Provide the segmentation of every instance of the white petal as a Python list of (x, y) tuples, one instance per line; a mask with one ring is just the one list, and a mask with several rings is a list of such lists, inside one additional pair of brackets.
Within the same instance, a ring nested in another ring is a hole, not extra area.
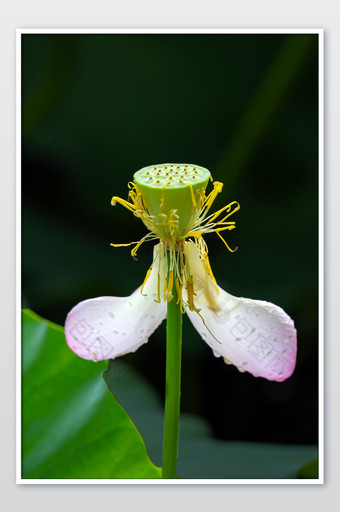
[(229, 294), (215, 284), (205, 271), (195, 248), (190, 247), (188, 252), (190, 267), (194, 276), (195, 304), (199, 310), (199, 314), (186, 308), (188, 315), (193, 324), (202, 337), (213, 350), (215, 355), (220, 355), (229, 363), (233, 364), (241, 371), (247, 371), (256, 376), (264, 377), (269, 380), (282, 381), (289, 377), (294, 371), (296, 360), (296, 332), (293, 320), (279, 307), (273, 304), (259, 300), (237, 298)]
[(65, 325), (65, 334), (68, 345), (78, 356), (95, 361), (110, 359), (134, 351), (147, 341), (152, 332), (157, 328), (166, 316), (166, 303), (156, 303), (149, 297), (142, 296), (139, 288), (129, 297), (101, 297), (83, 301), (73, 308), (67, 317)]

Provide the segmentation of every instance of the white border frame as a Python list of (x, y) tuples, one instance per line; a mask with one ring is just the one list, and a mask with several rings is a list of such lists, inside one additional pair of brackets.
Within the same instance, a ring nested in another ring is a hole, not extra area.
[[(261, 484), (280, 485), (288, 484), (299, 485), (317, 485), (324, 484), (324, 30), (317, 28), (286, 29), (282, 28), (274, 29), (251, 29), (198, 29), (194, 28), (148, 29), (74, 29), (56, 28), (50, 29), (16, 29), (16, 480), (16, 484), (69, 485), (77, 484), (114, 485), (138, 485), (142, 484), (157, 485), (188, 485), (193, 484), (236, 485), (257, 485)], [(318, 133), (319, 153), (319, 218), (319, 254), (319, 300), (318, 304), (319, 320), (319, 459), (319, 478), (307, 480), (289, 479), (187, 479), (183, 480), (131, 479), (21, 479), (21, 302), (21, 163), (21, 35), (26, 34), (66, 34), (72, 34), (314, 34), (318, 35), (319, 49), (319, 72), (318, 76), (319, 92), (319, 129)]]

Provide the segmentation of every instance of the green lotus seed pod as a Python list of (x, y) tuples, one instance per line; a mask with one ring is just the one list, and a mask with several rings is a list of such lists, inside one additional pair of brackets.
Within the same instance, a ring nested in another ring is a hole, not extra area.
[(188, 164), (162, 164), (145, 167), (138, 171), (134, 175), (134, 181), (143, 197), (145, 205), (154, 222), (166, 238), (171, 237), (174, 227), (173, 219), (176, 219), (175, 227), (176, 231), (176, 235), (183, 236), (188, 232), (196, 216), (203, 197), (205, 189), (211, 176), (210, 171), (198, 165)]

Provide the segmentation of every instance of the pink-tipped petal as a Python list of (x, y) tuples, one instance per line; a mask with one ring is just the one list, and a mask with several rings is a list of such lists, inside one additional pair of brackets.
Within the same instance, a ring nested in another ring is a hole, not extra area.
[(73, 352), (82, 358), (95, 361), (110, 359), (135, 351), (143, 344), (147, 342), (149, 337), (160, 324), (166, 316), (166, 303), (155, 303), (150, 297), (143, 296), (139, 288), (129, 297), (102, 297), (86, 300), (80, 303), (71, 310), (67, 317), (65, 325), (65, 334), (67, 343)]
[(241, 371), (248, 371), (253, 375), (276, 381), (285, 381), (293, 372), (296, 364), (297, 342), (296, 332), (293, 320), (279, 307), (266, 301), (237, 298), (229, 294), (215, 284), (207, 274), (199, 258), (196, 250), (190, 247), (190, 266), (194, 275), (195, 299), (195, 304), (200, 313), (187, 309), (187, 313), (191, 321), (199, 333), (211, 348), (216, 356), (222, 356), (226, 362), (234, 365)]

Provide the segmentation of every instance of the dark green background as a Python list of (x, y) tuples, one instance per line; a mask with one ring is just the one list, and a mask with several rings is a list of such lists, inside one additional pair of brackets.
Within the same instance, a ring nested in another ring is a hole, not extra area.
[[(148, 34), (142, 35), (65, 35), (24, 34), (22, 38), (22, 237), (23, 305), (50, 320), (63, 324), (68, 311), (81, 300), (102, 295), (129, 295), (142, 281), (151, 262), (152, 244), (144, 245), (139, 252), (139, 262), (133, 262), (128, 248), (111, 248), (110, 242), (123, 243), (140, 239), (146, 233), (143, 224), (121, 207), (110, 207), (112, 195), (127, 197), (127, 185), (136, 170), (147, 165), (166, 162), (194, 163), (210, 169), (214, 179), (224, 183), (223, 192), (216, 201), (216, 209), (233, 200), (238, 200), (242, 208), (234, 217), (238, 228), (226, 236), (229, 245), (240, 248), (232, 255), (215, 235), (206, 236), (213, 271), (220, 285), (234, 295), (267, 300), (282, 306), (294, 318), (298, 334), (298, 358), (295, 374), (284, 383), (273, 383), (244, 374), (216, 359), (185, 317), (184, 324), (182, 391), (182, 410), (204, 416), (211, 423), (216, 437), (223, 439), (306, 444), (317, 443), (318, 390), (317, 371), (318, 331), (317, 290), (318, 224), (318, 35), (312, 35)], [(163, 323), (145, 347), (123, 359), (139, 369), (163, 396), (165, 359), (165, 327)]]

